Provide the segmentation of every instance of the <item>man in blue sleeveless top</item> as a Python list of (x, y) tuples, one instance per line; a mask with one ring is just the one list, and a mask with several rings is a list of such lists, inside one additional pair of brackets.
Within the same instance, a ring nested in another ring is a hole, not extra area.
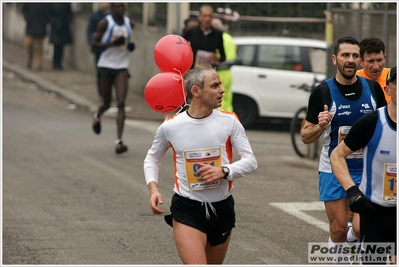
[[(315, 142), (323, 135), (323, 144), (319, 165), (319, 181), (320, 201), (324, 201), (325, 209), (330, 225), (329, 247), (333, 247), (338, 243), (347, 241), (355, 241), (357, 236), (347, 224), (352, 221), (353, 214), (348, 207), (346, 193), (334, 175), (330, 163), (330, 155), (333, 149), (343, 140), (353, 123), (365, 114), (373, 111), (377, 108), (386, 105), (384, 94), (379, 84), (375, 81), (369, 80), (355, 75), (360, 63), (360, 49), (358, 40), (348, 36), (340, 38), (335, 45), (332, 61), (337, 68), (336, 76), (318, 85), (310, 95), (306, 120), (301, 132), (302, 141), (306, 144)], [(360, 183), (363, 165), (361, 151), (356, 151), (347, 157), (349, 170), (356, 184)], [(358, 216), (354, 216), (353, 227), (358, 227)]]

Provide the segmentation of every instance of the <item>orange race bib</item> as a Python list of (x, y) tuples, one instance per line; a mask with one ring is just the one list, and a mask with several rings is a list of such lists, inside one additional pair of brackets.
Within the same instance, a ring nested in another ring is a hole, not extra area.
[(216, 167), (222, 167), (222, 157), (221, 148), (211, 148), (213, 149), (196, 150), (188, 151), (184, 151), (184, 157), (186, 173), (188, 184), (190, 190), (202, 190), (217, 187), (222, 184), (222, 179), (209, 183), (205, 184), (202, 179), (200, 175), (196, 173), (200, 167), (198, 164), (198, 162), (209, 164)]
[(397, 165), (395, 164), (390, 164), (386, 163), (385, 165), (384, 163), (384, 179), (382, 197), (382, 201), (387, 203), (396, 204), (397, 202)]

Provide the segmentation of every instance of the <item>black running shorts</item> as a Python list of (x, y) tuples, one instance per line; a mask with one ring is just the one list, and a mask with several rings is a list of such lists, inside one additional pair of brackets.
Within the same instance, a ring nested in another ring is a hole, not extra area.
[[(209, 205), (205, 203), (193, 200), (174, 194), (172, 200), (170, 209), (172, 214), (165, 216), (165, 221), (172, 226), (172, 215), (174, 220), (199, 230), (207, 234), (207, 240), (211, 246), (222, 244), (226, 241), (230, 234), (232, 228), (235, 227), (235, 221), (234, 200), (233, 196), (229, 196), (227, 199), (217, 202), (210, 203), (216, 210), (216, 216)], [(210, 216), (209, 220), (206, 216), (206, 210), (205, 205), (207, 205), (208, 212)]]
[(391, 242), (396, 244), (397, 232), (397, 207), (384, 207), (371, 202), (373, 209), (369, 211), (360, 213), (360, 223), (361, 239), (365, 242)]
[[(125, 68), (121, 69), (113, 69), (109, 68), (99, 67), (98, 69), (101, 77), (107, 80), (114, 80), (115, 76), (119, 73), (123, 72), (127, 72), (129, 71)], [(129, 73), (128, 72), (128, 77), (130, 77)]]

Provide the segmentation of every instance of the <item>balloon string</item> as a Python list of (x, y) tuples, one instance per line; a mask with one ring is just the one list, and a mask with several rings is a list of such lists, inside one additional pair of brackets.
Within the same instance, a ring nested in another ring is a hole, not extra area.
[[(185, 90), (184, 87), (184, 80), (182, 74), (179, 69), (174, 68), (174, 70), (176, 70), (180, 75), (182, 87), (182, 92), (184, 99), (184, 105), (182, 105), (176, 113), (175, 115), (179, 114), (185, 107), (189, 106), (191, 106), (187, 104), (184, 91)], [(176, 80), (178, 79), (171, 77)]]

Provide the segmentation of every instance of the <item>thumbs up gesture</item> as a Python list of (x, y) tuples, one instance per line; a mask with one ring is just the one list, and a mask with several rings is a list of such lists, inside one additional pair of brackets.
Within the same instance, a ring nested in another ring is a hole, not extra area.
[(322, 130), (326, 130), (332, 118), (332, 116), (329, 112), (328, 110), (328, 106), (326, 105), (324, 105), (324, 111), (320, 112), (318, 116), (318, 122), (319, 126)]

